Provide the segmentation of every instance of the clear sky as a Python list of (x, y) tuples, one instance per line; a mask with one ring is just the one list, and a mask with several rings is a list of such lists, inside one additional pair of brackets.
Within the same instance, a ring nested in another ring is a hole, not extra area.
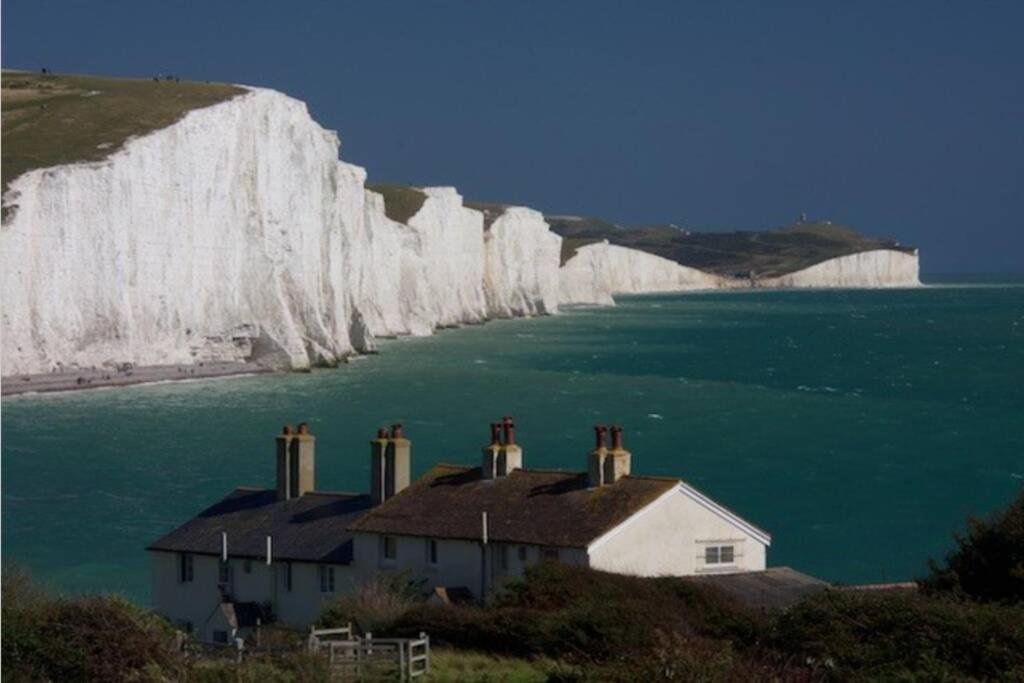
[(368, 167), (371, 180), (457, 186), (466, 197), (526, 204), (548, 212), (593, 214), (626, 224), (670, 222), (700, 230), (755, 229), (785, 224), (802, 211), (920, 246), (924, 272), (1024, 272), (1024, 2), (563, 2), (222, 2), (5, 0), (2, 6), (2, 62), (5, 67), (131, 76), (171, 73), (182, 77), (239, 82), (276, 88), (307, 101), (314, 118), (342, 135), (342, 158)]

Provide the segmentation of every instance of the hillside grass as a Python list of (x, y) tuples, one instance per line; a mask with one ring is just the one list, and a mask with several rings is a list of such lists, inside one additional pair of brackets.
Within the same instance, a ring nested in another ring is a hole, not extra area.
[(127, 140), (173, 124), (191, 110), (212, 105), (246, 92), (243, 88), (227, 84), (141, 79), (124, 79), (62, 74), (42, 74), (4, 70), (0, 79), (2, 90), (2, 181), (4, 193), (13, 179), (30, 170), (77, 162), (99, 161), (121, 148)]
[(463, 206), (482, 212), (484, 219), (484, 231), (489, 230), (495, 221), (503, 215), (509, 206), (505, 204), (465, 200)]
[(385, 207), (385, 214), (392, 220), (400, 223), (407, 224), (411, 218), (417, 214), (426, 201), (426, 194), (420, 189), (408, 186), (392, 184), (368, 183), (366, 189), (380, 194), (384, 197)]
[(624, 228), (599, 219), (551, 216), (547, 219), (553, 230), (563, 237), (563, 264), (584, 244), (605, 239), (614, 244), (654, 254), (703, 271), (736, 278), (769, 278), (797, 271), (829, 259), (877, 249), (889, 249), (912, 253), (913, 248), (901, 245), (894, 240), (867, 236), (849, 228), (827, 222), (800, 222), (774, 230), (721, 232), (691, 232), (668, 226), (650, 226), (634, 228)]

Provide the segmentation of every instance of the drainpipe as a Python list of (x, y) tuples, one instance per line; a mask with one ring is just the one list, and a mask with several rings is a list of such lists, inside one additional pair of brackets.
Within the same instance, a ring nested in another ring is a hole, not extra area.
[(483, 510), (482, 515), (481, 559), (481, 588), (480, 592), (481, 602), (486, 603), (488, 592), (487, 551), (488, 543), (488, 513)]

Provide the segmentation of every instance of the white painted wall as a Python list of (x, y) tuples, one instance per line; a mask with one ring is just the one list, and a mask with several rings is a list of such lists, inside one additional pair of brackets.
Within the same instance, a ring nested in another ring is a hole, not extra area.
[[(383, 561), (381, 550), (381, 535), (365, 533), (355, 535), (355, 560), (357, 581), (370, 581), (379, 573), (390, 574), (408, 572), (411, 580), (422, 581), (424, 590), (428, 592), (437, 586), (466, 587), (477, 596), (481, 596), (481, 578), (487, 576), (489, 581), (488, 594), (508, 581), (523, 577), (526, 567), (541, 560), (541, 546), (508, 544), (508, 563), (506, 571), (500, 568), (498, 549), (505, 544), (489, 543), (485, 557), (479, 543), (462, 540), (438, 539), (438, 563), (433, 567), (428, 561), (427, 538), (396, 535), (397, 556), (394, 562)], [(587, 566), (588, 558), (585, 549), (557, 548), (559, 561), (583, 566)], [(519, 559), (518, 547), (525, 547), (526, 561)]]
[[(590, 567), (605, 571), (642, 576), (689, 575), (704, 573), (729, 573), (764, 570), (766, 561), (766, 544), (749, 532), (686, 493), (680, 486), (670, 491), (625, 522), (591, 544), (589, 551)], [(734, 545), (736, 556), (734, 564), (709, 566), (704, 564), (704, 548), (708, 545)]]
[[(231, 569), (230, 594), (236, 602), (270, 602), (280, 623), (304, 629), (316, 619), (327, 602), (352, 591), (354, 584), (352, 567), (343, 565), (332, 565), (335, 573), (335, 591), (331, 593), (320, 592), (318, 565), (314, 563), (292, 562), (292, 591), (287, 590), (285, 579), (285, 562), (277, 562), (268, 567), (264, 561), (251, 560), (251, 572), (246, 573), (244, 559), (230, 558)], [(213, 634), (203, 627), (221, 600), (219, 587), (219, 556), (193, 555), (193, 581), (184, 583), (178, 581), (179, 553), (155, 551), (151, 552), (152, 570), (152, 600), (155, 611), (176, 624), (191, 622), (197, 639), (210, 640)]]

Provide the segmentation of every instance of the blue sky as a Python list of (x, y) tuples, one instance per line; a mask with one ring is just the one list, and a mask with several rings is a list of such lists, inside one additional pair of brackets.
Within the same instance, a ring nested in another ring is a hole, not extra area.
[(548, 212), (598, 215), (626, 224), (670, 222), (701, 230), (756, 229), (785, 224), (802, 211), (920, 246), (925, 272), (1024, 272), (1024, 3), (1018, 2), (485, 2), (198, 2), (5, 0), (2, 7), (2, 60), (5, 67), (134, 76), (170, 73), (189, 78), (240, 82), (277, 88), (308, 102), (314, 118), (342, 135), (342, 158), (368, 167), (371, 180), (456, 185), (467, 197), (527, 204)]

